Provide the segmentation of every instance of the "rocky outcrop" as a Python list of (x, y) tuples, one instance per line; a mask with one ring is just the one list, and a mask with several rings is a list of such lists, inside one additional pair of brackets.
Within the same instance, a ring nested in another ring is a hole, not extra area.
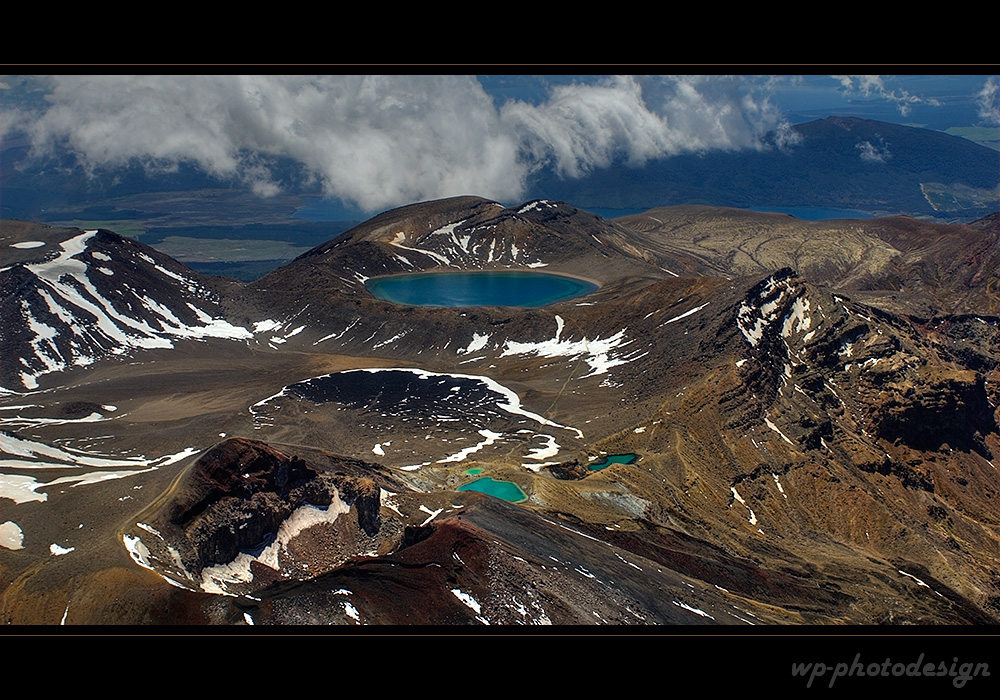
[(580, 464), (576, 458), (568, 461), (546, 467), (555, 478), (562, 480), (579, 480), (585, 478), (589, 473), (586, 467)]
[(207, 566), (232, 562), (240, 553), (258, 550), (272, 542), (281, 525), (299, 507), (309, 505), (325, 508), (336, 502), (355, 509), (359, 529), (369, 538), (377, 537), (382, 525), (379, 481), (370, 476), (357, 476), (327, 469), (338, 466), (355, 471), (360, 462), (329, 456), (331, 462), (322, 468), (310, 465), (296, 455), (291, 456), (263, 442), (244, 438), (231, 438), (215, 446), (198, 460), (165, 510), (160, 528), (175, 537), (175, 544), (188, 571), (197, 571)]
[(357, 513), (357, 521), (360, 528), (370, 536), (374, 537), (379, 531), (382, 523), (380, 511), (381, 507), (380, 489), (374, 480), (368, 477), (356, 478), (345, 476), (338, 476), (333, 479), (339, 490), (341, 499), (352, 505)]
[(290, 457), (261, 441), (233, 438), (217, 445), (200, 458), (180, 487), (168, 511), (168, 523), (184, 533), (183, 558), (188, 569), (198, 570), (208, 565), (232, 561), (240, 551), (256, 548), (276, 532), (280, 524), (297, 507), (305, 503), (328, 505), (331, 501), (330, 491), (317, 472), (296, 456)]
[(984, 378), (976, 372), (965, 370), (940, 370), (932, 374), (926, 371), (907, 382), (885, 384), (872, 399), (870, 414), (874, 433), (880, 438), (893, 442), (899, 441), (918, 450), (937, 450), (946, 444), (952, 448), (978, 452), (988, 459), (993, 457), (984, 441), (984, 435), (998, 430), (986, 393)]

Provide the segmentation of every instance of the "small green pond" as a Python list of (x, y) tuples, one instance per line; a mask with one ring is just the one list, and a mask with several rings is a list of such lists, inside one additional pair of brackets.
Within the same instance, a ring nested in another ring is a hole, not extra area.
[(594, 471), (599, 471), (604, 469), (612, 464), (633, 464), (638, 458), (638, 454), (622, 454), (620, 455), (610, 455), (600, 462), (596, 462), (589, 465), (589, 470)]
[(471, 468), (464, 471), (464, 474), (472, 476), (477, 475), (483, 472), (483, 468), (475, 467), (476, 468)]
[(511, 482), (495, 480), (490, 477), (484, 477), (460, 487), (456, 490), (463, 491), (478, 491), (511, 502), (519, 502), (527, 500), (527, 496), (520, 487)]

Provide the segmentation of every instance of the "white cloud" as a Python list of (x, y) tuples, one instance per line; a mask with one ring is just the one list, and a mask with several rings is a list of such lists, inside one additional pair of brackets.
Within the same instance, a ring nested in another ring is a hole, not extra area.
[(982, 89), (976, 96), (979, 107), (979, 115), (983, 122), (989, 125), (1000, 125), (1000, 77), (996, 76), (991, 76), (987, 80)]
[(861, 160), (872, 163), (883, 163), (892, 156), (887, 145), (879, 136), (877, 145), (873, 144), (869, 141), (860, 142), (856, 144), (856, 148), (860, 153)]
[(364, 76), (69, 76), (55, 78), (50, 107), (29, 129), (36, 146), (42, 149), (60, 141), (75, 151), (86, 169), (121, 166), (135, 159), (153, 167), (168, 167), (180, 161), (192, 162), (212, 175), (239, 178), (263, 196), (277, 192), (266, 158), (286, 157), (302, 165), (321, 182), (325, 191), (370, 209), (449, 194), (477, 193), (498, 198), (514, 197), (523, 187), (524, 168), (517, 162), (517, 144), (500, 127), (492, 102), (475, 80), (467, 77), (403, 76), (371, 77)]
[(856, 94), (866, 98), (877, 97), (895, 104), (902, 116), (908, 116), (912, 105), (917, 104), (940, 105), (939, 101), (933, 98), (923, 98), (912, 94), (902, 88), (891, 89), (887, 86), (883, 76), (875, 75), (836, 75), (832, 78), (839, 80), (845, 94), (849, 96)]
[(796, 137), (778, 110), (760, 93), (764, 88), (752, 79), (720, 76), (664, 76), (640, 78), (627, 76), (608, 78), (596, 84), (561, 85), (553, 88), (548, 100), (536, 106), (518, 101), (507, 102), (501, 109), (501, 119), (518, 133), (533, 163), (552, 162), (558, 173), (571, 177), (578, 177), (619, 160), (638, 167), (651, 159), (683, 153), (761, 147), (761, 139), (768, 131), (778, 130), (779, 145), (790, 145)]
[(5, 128), (27, 130), (38, 153), (45, 153), (58, 143), (71, 149), (87, 172), (138, 162), (151, 169), (172, 170), (181, 162), (190, 162), (212, 175), (238, 180), (263, 197), (287, 187), (276, 173), (275, 159), (288, 159), (321, 184), (326, 193), (371, 210), (450, 195), (475, 194), (510, 202), (520, 197), (532, 172), (548, 163), (564, 176), (577, 177), (617, 161), (637, 166), (657, 157), (716, 149), (759, 148), (765, 133), (777, 129), (779, 146), (792, 142), (795, 133), (768, 99), (770, 85), (766, 79), (716, 76), (616, 77), (554, 87), (538, 105), (512, 100), (498, 108), (473, 76), (58, 76), (44, 79), (48, 106), (26, 118), (18, 111)]

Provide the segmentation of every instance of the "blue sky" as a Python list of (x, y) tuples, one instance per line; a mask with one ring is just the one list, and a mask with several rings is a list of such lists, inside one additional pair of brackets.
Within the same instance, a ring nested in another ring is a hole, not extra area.
[(451, 75), (361, 76), (191, 76), (73, 76), (7, 76), (0, 81), (3, 116), (0, 135), (27, 138), (39, 158), (67, 148), (85, 173), (108, 172), (137, 162), (153, 172), (171, 170), (183, 161), (267, 197), (297, 186), (286, 178), (290, 162), (326, 195), (370, 212), (416, 201), (472, 192), (506, 202), (516, 202), (537, 170), (547, 167), (565, 178), (581, 177), (616, 162), (639, 166), (651, 160), (684, 153), (760, 148), (766, 133), (777, 132), (779, 142), (794, 146), (793, 124), (834, 114), (856, 116), (941, 129), (951, 126), (997, 126), (999, 76), (849, 76), (845, 75), (685, 76), (463, 76)]

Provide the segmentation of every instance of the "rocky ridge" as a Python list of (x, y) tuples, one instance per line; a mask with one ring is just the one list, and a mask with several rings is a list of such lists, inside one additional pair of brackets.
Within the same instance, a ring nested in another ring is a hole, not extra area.
[[(476, 197), (409, 206), (378, 217), (233, 295), (220, 286), (213, 314), (249, 335), (184, 349), (194, 360), (221, 349), (255, 378), (237, 390), (201, 374), (212, 395), (239, 397), (241, 418), (206, 408), (203, 429), (191, 404), (150, 394), (150, 405), (186, 405), (183, 421), (160, 418), (154, 434), (191, 428), (205, 439), (222, 432), (255, 436), (225, 440), (208, 450), (174, 484), (153, 473), (158, 490), (122, 534), (133, 559), (173, 582), (175, 601), (204, 621), (240, 621), (244, 612), (259, 622), (576, 623), (918, 622), (994, 624), (1000, 617), (996, 515), (1000, 332), (990, 296), (997, 288), (995, 226), (937, 227), (897, 220), (812, 224), (766, 215), (686, 207), (610, 222), (543, 200), (509, 210)], [(451, 373), (500, 386), (497, 402), (519, 400), (518, 413), (499, 409), (504, 429), (467, 417), (417, 433), (407, 414), (360, 395), (351, 405), (319, 402), (288, 387), (327, 372), (357, 367), (403, 368), (413, 376)], [(505, 268), (512, 266), (590, 276), (603, 286), (590, 296), (538, 309), (401, 307), (375, 299), (363, 287), (368, 276), (418, 270)], [(455, 490), (472, 464), (518, 484), (530, 498), (521, 506)], [(110, 408), (87, 382), (64, 393), (73, 405)], [(592, 472), (584, 465), (604, 454), (640, 454), (639, 461)], [(65, 376), (115, 376), (113, 356)], [(434, 601), (418, 612), (403, 603), (408, 586)], [(27, 278), (3, 302), (31, 298), (39, 284)], [(33, 428), (53, 438), (67, 428), (36, 422)], [(227, 594), (222, 608), (203, 600), (204, 591)], [(535, 581), (534, 595), (517, 594), (514, 581)], [(606, 601), (608, 587), (627, 592), (621, 600)], [(530, 457), (552, 448), (551, 466)], [(102, 273), (88, 266), (81, 288)], [(132, 418), (131, 433), (144, 435), (145, 425)], [(41, 348), (30, 340), (4, 348)], [(89, 260), (86, 247), (71, 258)]]

